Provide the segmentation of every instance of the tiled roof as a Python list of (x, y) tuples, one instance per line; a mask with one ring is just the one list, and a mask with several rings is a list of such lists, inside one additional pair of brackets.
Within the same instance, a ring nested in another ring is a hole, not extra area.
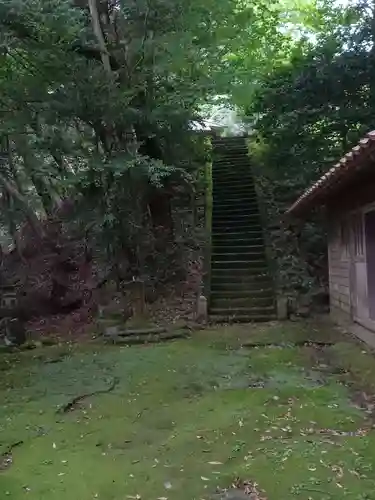
[(354, 176), (364, 168), (368, 167), (368, 160), (371, 154), (375, 152), (375, 130), (368, 133), (366, 137), (360, 140), (359, 143), (315, 183), (302, 194), (292, 206), (288, 209), (287, 214), (298, 215), (302, 212), (320, 204), (324, 204), (328, 196), (334, 192), (337, 193), (342, 182), (347, 180), (351, 180)]

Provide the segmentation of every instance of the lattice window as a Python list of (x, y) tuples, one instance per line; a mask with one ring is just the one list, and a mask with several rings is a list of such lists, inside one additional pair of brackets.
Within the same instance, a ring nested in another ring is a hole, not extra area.
[(342, 253), (342, 258), (346, 259), (349, 257), (350, 253), (350, 226), (347, 220), (342, 220), (340, 224), (340, 245)]
[(360, 257), (364, 255), (364, 238), (363, 223), (363, 219), (362, 214), (357, 214), (353, 216), (352, 225), (352, 237), (354, 254), (356, 257)]

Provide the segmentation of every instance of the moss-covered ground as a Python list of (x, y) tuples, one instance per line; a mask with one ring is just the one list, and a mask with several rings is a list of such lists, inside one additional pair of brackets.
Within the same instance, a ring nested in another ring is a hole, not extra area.
[[(375, 499), (375, 433), (372, 428), (372, 397), (375, 393), (375, 358), (363, 347), (324, 324), (307, 323), (277, 325), (220, 327), (195, 333), (191, 339), (159, 345), (130, 347), (106, 346), (95, 344), (43, 347), (32, 351), (0, 355), (0, 499), (60, 500), (65, 499), (89, 500), (94, 499), (111, 500), (140, 499), (198, 500), (211, 498), (217, 489), (230, 486), (236, 477), (257, 482), (268, 500)], [(111, 387), (115, 383), (114, 390), (82, 398), (65, 414), (58, 410), (76, 397)], [(333, 345), (301, 346), (303, 340), (331, 341)]]

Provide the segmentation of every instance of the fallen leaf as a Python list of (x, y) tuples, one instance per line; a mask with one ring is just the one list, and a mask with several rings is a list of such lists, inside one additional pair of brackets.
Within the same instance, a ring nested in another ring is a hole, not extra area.
[(172, 486), (171, 482), (168, 481), (164, 483), (164, 487), (167, 489), (172, 489)]

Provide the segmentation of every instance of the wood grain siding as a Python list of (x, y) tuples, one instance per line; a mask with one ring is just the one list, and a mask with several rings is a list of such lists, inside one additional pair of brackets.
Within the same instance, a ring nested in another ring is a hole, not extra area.
[(351, 309), (350, 298), (350, 261), (346, 245), (342, 240), (342, 234), (339, 221), (333, 221), (330, 225), (328, 243), (329, 249), (328, 253), (329, 259), (329, 275), (330, 297), (331, 306), (342, 310), (350, 314)]

